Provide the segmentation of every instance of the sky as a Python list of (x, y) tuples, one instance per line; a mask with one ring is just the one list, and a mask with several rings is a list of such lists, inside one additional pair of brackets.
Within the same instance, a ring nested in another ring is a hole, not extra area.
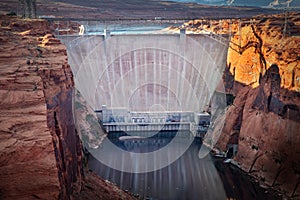
[(194, 2), (202, 4), (224, 5), (241, 6), (250, 6), (278, 8), (279, 7), (287, 7), (287, 5), (290, 7), (300, 7), (300, 0), (172, 0), (170, 1), (185, 2)]

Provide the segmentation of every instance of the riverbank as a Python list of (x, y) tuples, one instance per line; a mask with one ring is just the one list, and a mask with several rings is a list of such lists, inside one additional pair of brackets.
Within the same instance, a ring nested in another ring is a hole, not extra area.
[(226, 192), (227, 199), (231, 199), (244, 200), (244, 199), (251, 200), (263, 199), (267, 200), (270, 199), (274, 200), (289, 199), (288, 197), (284, 196), (279, 192), (262, 185), (262, 182), (250, 176), (245, 172), (238, 167), (230, 163), (224, 163), (225, 159), (223, 158), (219, 158), (213, 157), (214, 164), (223, 183), (224, 188)]
[[(109, 180), (125, 190), (130, 191), (140, 198), (161, 199), (180, 199), (184, 198), (193, 199), (216, 199), (217, 197), (223, 199), (250, 200), (265, 199), (279, 200), (284, 199), (290, 199), (277, 191), (264, 186), (262, 182), (255, 179), (237, 167), (229, 163), (224, 163), (225, 158), (214, 157), (213, 153), (200, 160), (198, 154), (201, 145), (201, 141), (198, 137), (183, 155), (177, 160), (166, 167), (146, 173), (131, 173), (121, 172), (108, 167), (102, 164), (90, 154), (89, 165), (90, 170), (107, 180)], [(163, 138), (156, 142), (145, 142), (150, 140), (146, 138), (144, 142), (137, 140), (126, 141), (126, 147), (124, 145), (124, 141), (115, 142), (120, 148), (128, 148), (125, 150), (138, 151), (142, 149), (150, 149), (162, 145)], [(120, 155), (112, 153), (117, 158)], [(121, 164), (125, 165), (126, 161), (125, 159)], [(164, 159), (168, 159), (167, 152)], [(116, 138), (111, 141), (119, 139)]]
[(299, 133), (300, 125), (300, 50), (300, 14), (296, 12), (275, 15), (262, 15), (248, 19), (243, 19), (239, 21), (231, 20), (231, 29), (227, 20), (222, 23), (218, 21), (209, 23), (205, 20), (192, 20), (181, 27), (189, 31), (209, 31), (219, 34), (226, 34), (229, 29), (232, 34), (229, 45), (226, 66), (223, 78), (226, 93), (234, 97), (225, 114), (226, 118), (224, 127), (215, 147), (222, 151), (227, 151), (228, 147), (237, 146), (237, 151), (234, 161), (240, 164), (241, 169), (266, 185), (292, 198), (299, 198), (300, 193), (299, 180), (300, 159), (299, 154), (300, 137)]
[(119, 187), (112, 183), (106, 180), (101, 179), (98, 175), (91, 171), (89, 171), (85, 166), (84, 171), (84, 176), (83, 185), (79, 193), (74, 194), (74, 200), (94, 200), (98, 199), (109, 200), (114, 200), (118, 199), (127, 200), (135, 200), (134, 194), (121, 190)]

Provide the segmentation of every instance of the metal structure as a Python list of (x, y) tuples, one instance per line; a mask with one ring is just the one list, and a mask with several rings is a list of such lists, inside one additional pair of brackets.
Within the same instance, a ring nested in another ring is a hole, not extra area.
[(18, 13), (16, 13), (24, 18), (36, 18), (36, 0), (19, 0), (18, 11)]
[(126, 109), (107, 109), (106, 106), (103, 106), (101, 111), (96, 111), (99, 121), (107, 132), (117, 132), (121, 131), (125, 132), (146, 131), (188, 131), (192, 130), (196, 137), (203, 137), (207, 131), (210, 124), (210, 114), (206, 113), (180, 112), (131, 112)]

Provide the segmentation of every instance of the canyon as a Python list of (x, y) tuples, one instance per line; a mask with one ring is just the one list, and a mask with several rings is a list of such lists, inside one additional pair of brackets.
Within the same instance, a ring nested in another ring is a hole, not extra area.
[(67, 63), (66, 52), (60, 42), (51, 35), (46, 22), (37, 20), (21, 20), (2, 17), (1, 22), (1, 157), (1, 198), (34, 198), (30, 195), (41, 198), (60, 198), (65, 197), (80, 189), (81, 175), (80, 169), (81, 155), (80, 143), (75, 131), (75, 127), (71, 117), (66, 114), (73, 112), (70, 107), (73, 85), (72, 74)]
[[(23, 20), (15, 17), (1, 16), (0, 21), (0, 62), (1, 66), (0, 71), (0, 138), (0, 199), (91, 199), (95, 197), (109, 199), (133, 199), (130, 195), (108, 182), (103, 181), (90, 172), (85, 171), (83, 167), (82, 146), (76, 130), (72, 113), (72, 97), (74, 93), (74, 87), (73, 76), (69, 66), (65, 47), (58, 39), (54, 37), (47, 21), (41, 20)], [(289, 13), (287, 31), (283, 32), (285, 15), (261, 16), (257, 17), (254, 24), (239, 27), (237, 23), (228, 51), (227, 64), (224, 76), (224, 82), (226, 93), (231, 95), (235, 98), (226, 111), (226, 119), (224, 128), (216, 147), (222, 151), (226, 151), (231, 144), (238, 144), (238, 150), (234, 158), (239, 167), (258, 180), (263, 187), (272, 187), (288, 197), (297, 199), (300, 195), (300, 153), (299, 149), (300, 141), (299, 131), (300, 127), (300, 37), (300, 22), (299, 13)], [(200, 20), (194, 20), (182, 26), (191, 31), (198, 31), (203, 24)], [(220, 31), (215, 24), (214, 32)]]
[[(226, 93), (232, 95), (234, 99), (226, 112), (226, 118), (222, 133), (215, 148), (226, 152), (233, 144), (238, 144), (238, 149), (234, 158), (235, 163), (246, 172), (258, 180), (264, 187), (271, 187), (292, 198), (297, 198), (300, 194), (300, 164), (300, 138), (299, 134), (300, 126), (300, 58), (300, 22), (299, 13), (284, 13), (286, 14), (268, 16), (262, 15), (249, 19), (224, 21), (222, 25), (216, 21), (210, 25), (204, 20), (196, 20), (186, 23), (181, 27), (193, 32), (208, 31), (219, 33), (228, 34), (228, 26), (229, 22), (233, 23), (231, 31), (233, 35), (229, 45), (226, 68), (223, 78)], [(252, 22), (246, 25), (243, 20)]]
[(48, 21), (31, 19), (25, 20), (15, 17), (1, 16), (0, 21), (1, 26), (0, 37), (0, 60), (1, 66), (0, 77), (0, 101), (0, 146), (1, 150), (0, 157), (0, 199), (86, 199), (85, 196), (96, 196), (99, 186), (104, 189), (99, 197), (106, 199), (133, 199), (130, 195), (120, 190), (110, 183), (101, 180), (90, 172), (84, 172), (82, 161), (82, 146), (76, 130), (72, 113), (72, 99), (74, 91), (73, 75), (68, 64), (65, 46), (52, 35)]
[[(226, 124), (224, 128), (223, 133), (219, 141), (228, 141), (228, 143), (238, 142), (238, 151), (235, 159), (240, 165), (242, 169), (258, 179), (262, 185), (270, 186), (280, 191), (290, 197), (298, 198), (300, 194), (300, 164), (300, 137), (299, 133), (300, 127), (300, 84), (299, 80), (300, 74), (300, 40), (299, 36), (300, 30), (300, 22), (299, 13), (289, 14), (289, 19), (287, 23), (288, 29), (284, 30), (284, 25), (280, 25), (280, 21), (284, 21), (284, 15), (279, 15), (266, 18), (261, 17), (257, 24), (244, 27), (241, 30), (241, 38), (233, 37), (232, 42), (236, 44), (241, 40), (241, 45), (238, 51), (234, 45), (228, 50), (227, 65), (227, 72), (225, 75), (225, 83), (227, 91), (235, 96), (234, 102), (228, 109), (226, 119)], [(220, 144), (220, 147), (224, 148), (224, 144)]]

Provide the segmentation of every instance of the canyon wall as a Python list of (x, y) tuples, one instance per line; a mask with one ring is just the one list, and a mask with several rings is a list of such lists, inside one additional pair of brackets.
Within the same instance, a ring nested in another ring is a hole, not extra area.
[[(249, 24), (241, 27), (231, 39), (230, 47), (228, 52), (227, 65), (224, 76), (225, 85), (227, 92), (235, 96), (233, 103), (228, 109), (226, 115), (226, 120), (223, 132), (218, 142), (217, 147), (225, 151), (231, 144), (238, 143), (238, 151), (234, 158), (242, 169), (258, 179), (262, 185), (266, 185), (280, 191), (290, 197), (297, 198), (300, 194), (300, 120), (300, 20), (299, 13), (294, 14), (290, 12), (289, 16), (280, 15), (276, 15), (269, 17), (260, 16), (253, 24)], [(285, 17), (288, 19), (285, 25)]]
[[(72, 113), (72, 103), (73, 85), (72, 74), (68, 65), (65, 47), (51, 35), (47, 22), (38, 20), (22, 20), (1, 16), (0, 21), (0, 161), (0, 199), (71, 199), (72, 194), (79, 192), (82, 186), (81, 159), (81, 148), (78, 136), (75, 129)], [(233, 104), (227, 109), (225, 126), (217, 147), (225, 151), (230, 143), (238, 143), (238, 151), (234, 159), (239, 163), (241, 168), (259, 180), (264, 185), (270, 186), (296, 198), (300, 196), (300, 124), (300, 25), (299, 14), (290, 14), (286, 28), (282, 22), (286, 16), (277, 16), (265, 18), (262, 16), (256, 19), (255, 23), (242, 26), (240, 32), (236, 24), (228, 53), (227, 67), (225, 71), (224, 80), (227, 92), (235, 96)], [(283, 29), (287, 30), (284, 35)]]
[[(226, 93), (233, 95), (234, 102), (227, 108), (224, 128), (216, 146), (219, 150), (226, 151), (234, 144), (238, 144), (238, 149), (234, 159), (244, 171), (259, 180), (261, 184), (279, 190), (287, 196), (297, 199), (300, 194), (300, 97), (300, 17), (299, 13), (284, 13), (275, 15), (262, 15), (247, 19), (205, 20), (193, 20), (186, 23), (179, 28), (184, 28), (189, 32), (206, 34), (210, 37), (217, 33), (214, 38), (223, 43), (230, 35), (230, 41), (228, 50), (227, 63), (223, 77)], [(180, 31), (174, 26), (171, 30)]]
[(72, 113), (72, 97), (74, 84), (71, 70), (67, 62), (67, 57), (64, 45), (50, 34), (50, 29), (46, 21), (36, 20), (23, 20), (1, 16), (0, 23), (0, 106), (0, 199), (71, 199), (72, 194), (80, 191), (82, 175), (81, 170), (81, 148), (80, 141), (76, 133)]

